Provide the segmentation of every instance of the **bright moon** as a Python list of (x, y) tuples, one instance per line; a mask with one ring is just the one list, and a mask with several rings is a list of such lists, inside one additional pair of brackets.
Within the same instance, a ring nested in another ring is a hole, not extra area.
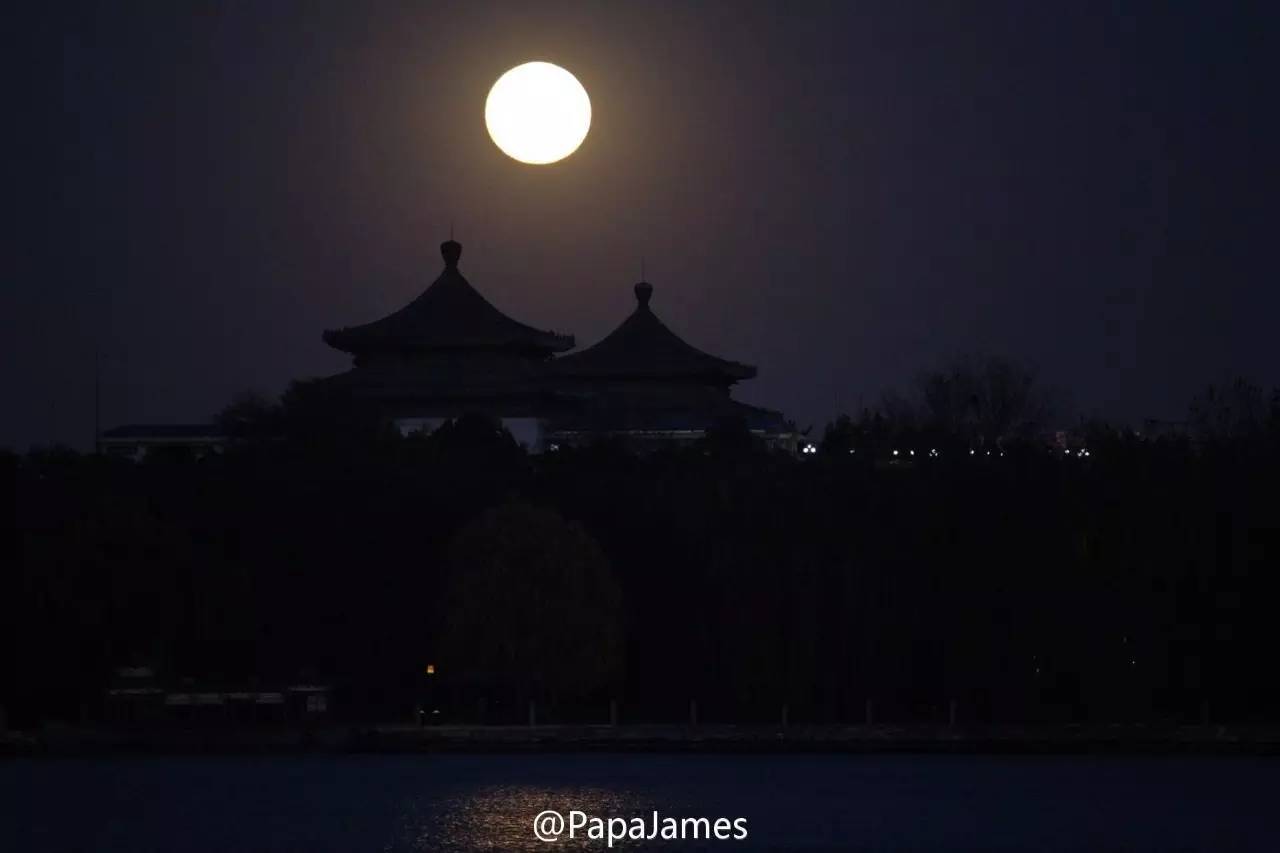
[(501, 76), (491, 89), (486, 100), (485, 119), (490, 136), (500, 150), (517, 161), (530, 164), (546, 164), (558, 161), (573, 153), (585, 139), (591, 123), (591, 103), (586, 91), (577, 79), (567, 70), (546, 62), (529, 62), (511, 69)]

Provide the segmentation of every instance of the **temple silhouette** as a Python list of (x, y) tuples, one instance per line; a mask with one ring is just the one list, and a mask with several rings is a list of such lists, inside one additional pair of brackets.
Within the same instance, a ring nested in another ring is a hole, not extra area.
[[(655, 288), (646, 281), (633, 286), (638, 304), (630, 315), (599, 343), (574, 353), (574, 336), (533, 328), (504, 314), (475, 289), (458, 268), (463, 246), (451, 238), (440, 245), (445, 269), (416, 299), (385, 317), (360, 325), (324, 330), (324, 343), (353, 357), (350, 370), (319, 380), (329, 389), (366, 405), (405, 434), (432, 430), (463, 415), (479, 414), (501, 422), (524, 448), (534, 453), (615, 437), (639, 448), (694, 441), (719, 428), (744, 428), (768, 445), (794, 450), (795, 432), (780, 413), (733, 400), (731, 387), (756, 375), (756, 367), (708, 354), (687, 343), (661, 321), (650, 306)], [(196, 450), (221, 441), (215, 430), (197, 425), (129, 425), (104, 432), (98, 444), (111, 453), (140, 456), (157, 445), (171, 446), (189, 441)]]
[(458, 268), (462, 245), (451, 239), (440, 246), (445, 268), (430, 286), (406, 306), (382, 318), (360, 326), (326, 330), (322, 338), (327, 344), (354, 357), (351, 370), (325, 380), (329, 385), (373, 405), (377, 411), (406, 433), (421, 429), (432, 430), (445, 421), (466, 414), (482, 414), (502, 421), (523, 443), (536, 446), (539, 426), (560, 404), (545, 365), (554, 354), (574, 347), (573, 336), (538, 330), (510, 318), (493, 306), (467, 281)]

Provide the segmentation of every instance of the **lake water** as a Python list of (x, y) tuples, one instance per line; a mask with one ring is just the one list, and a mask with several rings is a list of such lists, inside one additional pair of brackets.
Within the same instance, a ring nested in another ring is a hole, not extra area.
[(745, 840), (630, 841), (614, 846), (629, 850), (964, 851), (1273, 851), (1280, 850), (1280, 761), (1237, 757), (1001, 757), (868, 755), (727, 756), (591, 755), (443, 755), (66, 759), (0, 761), (0, 851), (216, 851), (222, 853), (261, 851), (437, 851), (607, 849), (604, 842), (582, 839), (545, 843), (534, 838), (533, 817), (545, 809), (577, 810), (602, 818), (669, 817), (745, 818)]

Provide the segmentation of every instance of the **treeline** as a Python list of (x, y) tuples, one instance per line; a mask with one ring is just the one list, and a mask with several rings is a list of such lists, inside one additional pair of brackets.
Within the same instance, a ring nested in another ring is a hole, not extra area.
[(998, 433), (959, 404), (954, 421), (877, 410), (831, 424), (812, 455), (768, 451), (732, 424), (687, 447), (637, 455), (618, 442), (529, 456), (499, 427), (479, 417), (463, 418), (429, 436), (401, 437), (365, 414), (300, 386), (280, 404), (243, 400), (223, 414), (234, 439), (223, 453), (198, 459), (156, 455), (140, 463), (53, 450), (0, 459), (15, 504), (4, 537), (4, 649), (0, 700), (14, 725), (96, 715), (117, 667), (151, 665), (168, 681), (228, 686), (316, 679), (338, 685), (338, 715), (354, 720), (405, 717), (424, 700), (449, 720), (515, 721), (536, 698), (541, 720), (601, 719), (616, 698), (623, 720), (680, 721), (695, 698), (703, 721), (775, 721), (784, 703), (793, 722), (861, 722), (870, 699), (879, 721), (942, 719), (954, 699), (962, 719), (975, 721), (1280, 720), (1280, 619), (1280, 407), (1274, 394), (1243, 422), (1232, 390), (1203, 395), (1185, 433), (1155, 438), (1094, 424), (1079, 431), (1070, 454), (1010, 422)]

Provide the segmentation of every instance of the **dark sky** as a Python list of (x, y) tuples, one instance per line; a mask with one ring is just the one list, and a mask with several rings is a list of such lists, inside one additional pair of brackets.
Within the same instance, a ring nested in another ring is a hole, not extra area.
[[(1181, 416), (1193, 391), (1229, 372), (1280, 384), (1280, 302), (1275, 267), (1280, 44), (1270, 4), (1204, 3), (473, 3), (122, 3), (71, 5), (18, 19), (10, 169), (19, 216), (0, 308), (1, 446), (58, 440), (86, 446), (92, 434), (94, 349), (102, 351), (103, 423), (203, 420), (242, 388), (278, 393), (291, 378), (338, 372), (347, 360), (320, 342), (322, 328), (370, 321), (410, 300), (439, 273), (438, 245), (455, 222), (465, 274), (493, 303), (519, 320), (594, 343), (625, 317), (644, 256), (658, 314), (696, 346), (761, 368), (737, 396), (782, 410), (804, 426), (860, 406), (957, 353), (980, 350), (1025, 358), (1074, 402), (1070, 412), (1126, 420)], [(482, 124), (485, 93), (506, 68), (539, 58), (571, 69), (593, 98), (593, 128), (579, 152), (550, 168), (519, 165), (493, 147)]]

